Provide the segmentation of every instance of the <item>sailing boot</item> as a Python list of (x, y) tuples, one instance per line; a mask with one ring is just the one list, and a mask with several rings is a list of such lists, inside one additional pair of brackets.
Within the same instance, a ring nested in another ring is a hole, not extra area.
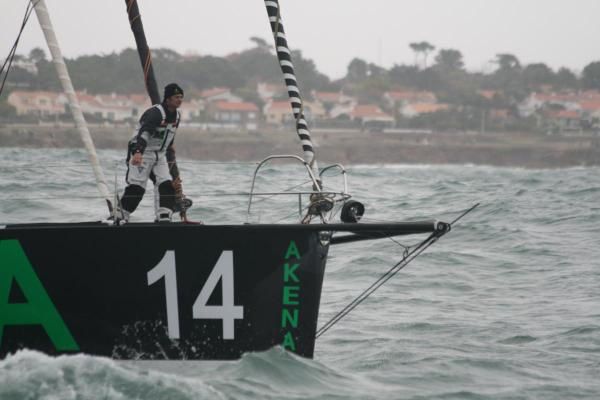
[(172, 221), (172, 217), (173, 211), (168, 208), (164, 207), (159, 207), (156, 211), (156, 219), (155, 221), (159, 223), (171, 222)]

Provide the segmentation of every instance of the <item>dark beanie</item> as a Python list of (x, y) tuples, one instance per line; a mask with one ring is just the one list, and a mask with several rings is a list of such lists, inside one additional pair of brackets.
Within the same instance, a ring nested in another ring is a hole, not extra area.
[(181, 94), (182, 95), (184, 94), (183, 90), (178, 84), (174, 83), (169, 83), (171, 84), (166, 85), (164, 89), (164, 99), (166, 99), (172, 96)]

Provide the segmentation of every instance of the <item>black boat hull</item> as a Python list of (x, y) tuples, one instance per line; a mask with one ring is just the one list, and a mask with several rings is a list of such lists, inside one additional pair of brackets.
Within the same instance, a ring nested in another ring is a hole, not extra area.
[(222, 226), (138, 224), (115, 226), (90, 223), (17, 226), (0, 229), (0, 358), (21, 348), (29, 348), (52, 354), (80, 352), (120, 359), (234, 359), (249, 351), (260, 351), (279, 345), (302, 356), (312, 357), (322, 284), (329, 244), (317, 230), (288, 225), (263, 227), (259, 225)]

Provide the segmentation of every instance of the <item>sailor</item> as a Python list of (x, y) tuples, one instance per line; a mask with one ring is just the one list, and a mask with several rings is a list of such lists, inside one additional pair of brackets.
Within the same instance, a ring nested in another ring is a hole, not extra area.
[(138, 206), (144, 194), (148, 178), (152, 179), (158, 192), (158, 207), (155, 207), (157, 222), (170, 222), (175, 208), (176, 191), (181, 191), (181, 181), (175, 162), (174, 138), (181, 117), (177, 110), (182, 104), (184, 93), (181, 87), (174, 82), (165, 86), (163, 102), (153, 106), (144, 112), (140, 120), (133, 137), (129, 142), (127, 159), (128, 167), (126, 178), (127, 186), (121, 200), (119, 217), (126, 222), (131, 214)]

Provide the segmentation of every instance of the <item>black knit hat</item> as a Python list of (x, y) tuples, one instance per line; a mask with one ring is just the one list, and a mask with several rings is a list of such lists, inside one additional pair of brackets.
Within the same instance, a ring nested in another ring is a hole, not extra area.
[(171, 83), (167, 85), (166, 85), (164, 89), (164, 100), (172, 96), (182, 94), (180, 95), (184, 95), (183, 89), (177, 84), (175, 83)]

